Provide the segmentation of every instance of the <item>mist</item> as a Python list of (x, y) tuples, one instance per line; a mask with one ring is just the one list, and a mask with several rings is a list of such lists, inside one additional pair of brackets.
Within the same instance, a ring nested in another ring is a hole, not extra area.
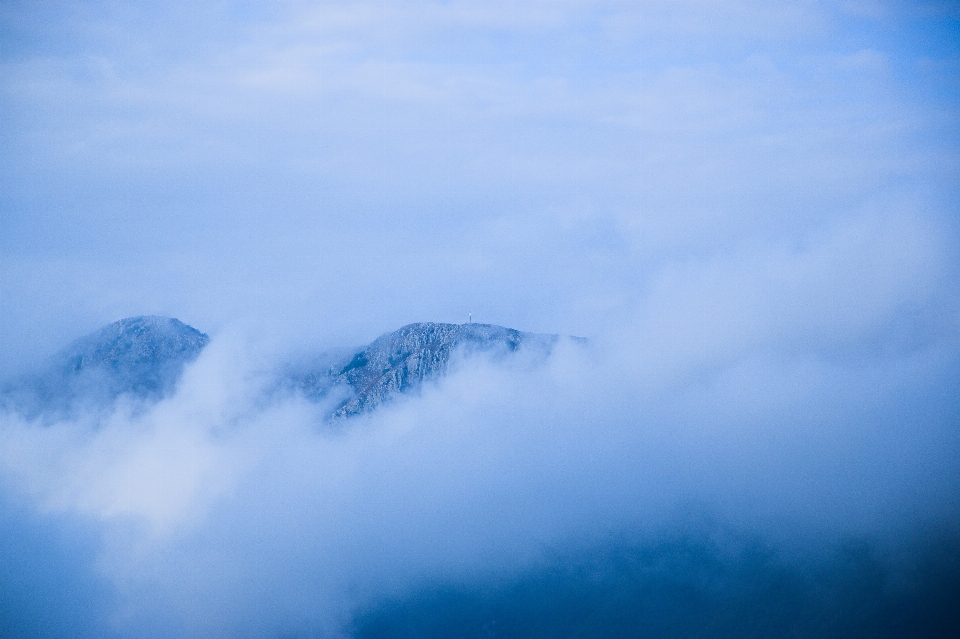
[[(955, 628), (960, 527), (960, 229), (957, 225), (960, 86), (954, 3), (582, 2), (298, 2), (114, 3), (64, 2), (5, 2), (0, 12), (0, 379), (13, 378), (40, 365), (72, 340), (125, 316), (172, 316), (211, 335), (211, 342), (159, 402), (123, 396), (104, 407), (41, 418), (5, 408), (0, 418), (0, 631), (26, 637), (690, 636), (711, 627), (716, 636), (950, 636)], [(549, 357), (458, 355), (446, 375), (372, 412), (334, 423), (326, 406), (276, 382), (286, 367), (326, 351), (355, 348), (412, 321), (465, 322), (469, 320), (562, 336)]]
[[(7, 414), (0, 430), (7, 527), (14, 527), (8, 552), (26, 551), (52, 563), (30, 564), (31, 589), (77, 603), (78, 610), (47, 633), (134, 636), (345, 636), (357, 612), (436, 584), (510, 584), (566, 555), (565, 566), (626, 537), (629, 549), (695, 535), (737, 557), (741, 545), (760, 540), (786, 561), (825, 562), (846, 539), (861, 540), (895, 557), (916, 550), (934, 530), (952, 540), (958, 521), (957, 404), (953, 385), (960, 361), (951, 347), (841, 359), (798, 350), (789, 357), (753, 352), (721, 365), (704, 358), (656, 378), (622, 354), (646, 351), (643, 344), (562, 341), (547, 361), (522, 356), (508, 362), (476, 356), (457, 360), (451, 373), (422, 392), (335, 425), (325, 419), (328, 408), (279, 389), (271, 380), (282, 355), (239, 331), (218, 335), (184, 374), (175, 394), (145, 409), (120, 402), (106, 418), (102, 413), (44, 426)], [(29, 596), (30, 589), (12, 580), (13, 600), (26, 599), (45, 621), (60, 603)]]

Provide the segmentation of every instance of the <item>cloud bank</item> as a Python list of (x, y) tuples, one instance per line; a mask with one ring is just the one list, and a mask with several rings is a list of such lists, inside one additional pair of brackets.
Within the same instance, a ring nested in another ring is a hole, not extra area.
[[(8, 526), (53, 526), (47, 536), (14, 529), (17, 542), (46, 557), (81, 538), (87, 549), (79, 566), (33, 566), (40, 589), (84, 597), (87, 581), (100, 585), (100, 594), (58, 631), (122, 636), (337, 636), (348, 631), (355, 612), (433, 582), (470, 583), (517, 578), (564, 549), (601, 544), (625, 534), (644, 539), (714, 526), (756, 536), (802, 556), (851, 536), (896, 549), (927, 528), (952, 530), (958, 523), (957, 402), (951, 390), (960, 361), (952, 342), (843, 353), (853, 343), (870, 340), (882, 321), (859, 322), (810, 346), (811, 336), (788, 330), (797, 343), (784, 347), (782, 332), (723, 349), (692, 348), (697, 357), (672, 344), (691, 330), (688, 325), (655, 331), (642, 315), (611, 340), (589, 346), (562, 341), (548, 361), (467, 359), (422, 393), (334, 426), (322, 419), (329, 409), (275, 390), (276, 357), (254, 337), (238, 333), (220, 335), (186, 371), (175, 394), (147, 409), (121, 404), (110, 414), (42, 426), (5, 414), (0, 431)], [(723, 345), (731, 323), (773, 310), (755, 298), (742, 319), (705, 323), (719, 327), (709, 343)], [(806, 259), (820, 265), (825, 257), (814, 249)], [(671, 316), (662, 308), (650, 312), (657, 318)], [(48, 605), (34, 602), (45, 619)], [(823, 311), (810, 304), (813, 319)]]
[[(0, 548), (2, 621), (12, 636), (331, 636), (361, 632), (353, 617), (388, 600), (413, 601), (435, 583), (482, 588), (535, 582), (551, 562), (593, 569), (590, 551), (626, 536), (633, 548), (702, 533), (757, 538), (804, 565), (852, 535), (893, 553), (921, 548), (940, 532), (956, 540), (960, 348), (957, 109), (958, 105), (957, 13), (949, 3), (627, 3), (274, 3), (65, 3), (6, 3), (0, 10), (0, 118), (0, 329), (0, 375), (16, 374), (77, 336), (123, 316), (172, 315), (214, 336), (172, 396), (153, 406), (119, 402), (111, 411), (41, 426), (10, 412), (0, 416)], [(544, 364), (469, 359), (424, 393), (333, 430), (321, 420), (324, 407), (276, 391), (270, 377), (293, 354), (362, 343), (411, 321), (462, 321), (473, 318), (524, 330), (587, 336), (589, 348), (565, 344)]]

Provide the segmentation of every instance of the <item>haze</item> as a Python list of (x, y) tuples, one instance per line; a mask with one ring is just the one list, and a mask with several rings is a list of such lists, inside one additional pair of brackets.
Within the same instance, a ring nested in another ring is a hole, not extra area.
[[(219, 637), (350, 636), (360, 615), (439, 584), (499, 584), (618, 539), (634, 545), (701, 534), (760, 540), (798, 565), (817, 564), (850, 536), (907, 555), (943, 537), (960, 549), (960, 225), (960, 13), (954, 2), (392, 2), (12, 2), (0, 7), (0, 378), (30, 370), (75, 338), (125, 316), (174, 316), (213, 337), (171, 397), (145, 408), (119, 402), (112, 411), (41, 426), (11, 411), (0, 418), (0, 620), (13, 636)], [(563, 340), (547, 362), (465, 359), (425, 391), (331, 431), (321, 408), (294, 394), (271, 393), (271, 375), (293, 357), (362, 344), (412, 321), (465, 322), (472, 319), (527, 331), (587, 337), (586, 348)]]

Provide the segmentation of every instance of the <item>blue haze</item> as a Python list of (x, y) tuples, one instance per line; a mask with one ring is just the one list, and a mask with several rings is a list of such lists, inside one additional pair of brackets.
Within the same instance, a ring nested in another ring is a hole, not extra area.
[[(173, 316), (211, 337), (172, 390), (145, 406), (124, 400), (42, 424), (6, 409), (0, 417), (0, 566), (4, 630), (13, 636), (232, 637), (377, 635), (408, 624), (441, 637), (459, 624), (465, 636), (481, 636), (499, 616), (503, 636), (524, 636), (522, 601), (544, 619), (544, 600), (579, 600), (581, 621), (598, 613), (590, 602), (626, 596), (623, 619), (640, 593), (665, 592), (656, 609), (690, 612), (629, 622), (665, 637), (696, 631), (674, 620), (716, 621), (717, 610), (740, 611), (716, 627), (737, 637), (766, 582), (784, 585), (769, 633), (818, 635), (809, 618), (839, 619), (829, 635), (859, 611), (883, 628), (902, 628), (877, 611), (938, 620), (934, 591), (955, 595), (960, 485), (960, 224), (960, 10), (955, 2), (473, 2), (29, 2), (0, 2), (0, 379), (27, 373), (71, 342), (123, 317)], [(589, 349), (560, 344), (546, 360), (458, 356), (422, 393), (357, 417), (335, 434), (319, 426), (332, 408), (270, 386), (287, 362), (364, 344), (412, 322), (465, 323), (470, 312), (476, 321), (532, 333), (586, 336)], [(699, 592), (698, 607), (668, 593)]]

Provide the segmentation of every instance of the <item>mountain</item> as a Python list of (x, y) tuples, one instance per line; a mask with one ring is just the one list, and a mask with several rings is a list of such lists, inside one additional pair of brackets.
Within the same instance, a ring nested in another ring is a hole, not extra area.
[(334, 389), (347, 389), (347, 398), (341, 401), (332, 414), (333, 418), (342, 418), (370, 411), (400, 394), (415, 392), (425, 381), (441, 376), (447, 369), (452, 355), (458, 352), (468, 355), (480, 352), (507, 355), (523, 348), (531, 348), (547, 354), (559, 336), (528, 333), (494, 325), (480, 324), (415, 323), (383, 335), (367, 345), (318, 369), (299, 375), (296, 383), (308, 398), (319, 400), (326, 397)]
[(40, 371), (7, 384), (3, 393), (7, 404), (30, 416), (68, 411), (78, 407), (96, 407), (108, 404), (121, 395), (128, 395), (138, 399), (159, 399), (172, 391), (185, 365), (196, 358), (210, 340), (206, 334), (173, 318), (149, 316), (122, 319), (76, 341), (52, 357)]
[[(50, 359), (41, 370), (0, 387), (0, 404), (31, 418), (41, 416), (56, 418), (83, 409), (106, 408), (121, 395), (140, 400), (158, 400), (173, 391), (185, 365), (194, 360), (210, 340), (206, 334), (173, 318), (144, 316), (122, 319), (76, 341)], [(524, 349), (546, 356), (559, 336), (529, 333), (490, 324), (413, 323), (381, 336), (364, 347), (325, 355), (281, 377), (312, 401), (330, 401), (337, 397), (331, 418), (338, 419), (368, 412), (400, 395), (416, 392), (424, 382), (444, 375), (455, 352), (467, 356), (480, 352), (502, 358)]]

